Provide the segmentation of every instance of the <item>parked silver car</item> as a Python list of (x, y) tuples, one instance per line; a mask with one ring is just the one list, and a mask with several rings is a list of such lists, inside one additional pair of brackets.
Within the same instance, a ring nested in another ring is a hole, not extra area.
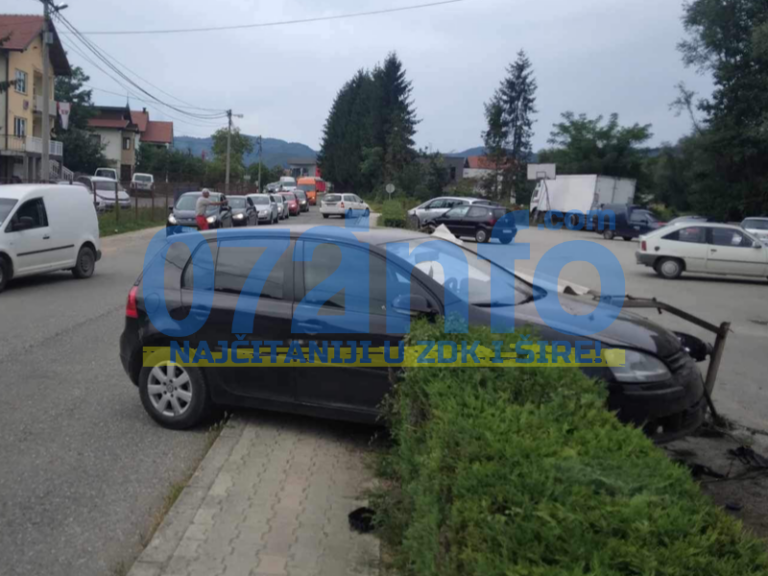
[(278, 204), (275, 196), (270, 194), (252, 194), (247, 196), (252, 202), (258, 214), (258, 222), (261, 223), (265, 222), (270, 224), (278, 222), (280, 219), (280, 214)]
[[(95, 204), (97, 211), (104, 210), (110, 210), (115, 207), (116, 201), (122, 209), (128, 209), (132, 207), (132, 203), (131, 198), (119, 182), (109, 178), (94, 176), (81, 176), (76, 179), (76, 182), (84, 184), (93, 195), (95, 189)], [(115, 193), (115, 186), (117, 186), (117, 200)]]
[(430, 200), (408, 211), (408, 220), (412, 227), (417, 228), (421, 228), (439, 216), (443, 215), (456, 206), (476, 204), (487, 205), (494, 205), (495, 203), (489, 200), (480, 198), (454, 197), (439, 197)]

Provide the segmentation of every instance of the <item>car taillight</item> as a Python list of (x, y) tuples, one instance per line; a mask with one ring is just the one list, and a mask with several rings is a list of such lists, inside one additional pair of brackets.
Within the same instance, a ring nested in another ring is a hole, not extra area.
[(647, 249), (646, 241), (643, 240), (641, 243), (641, 251), (645, 252)]
[(129, 292), (126, 305), (126, 309), (125, 313), (126, 317), (131, 318), (138, 319), (138, 314), (136, 298), (138, 287), (134, 285)]
[(488, 224), (492, 226), (494, 226), (498, 220), (492, 217), (488, 219)]

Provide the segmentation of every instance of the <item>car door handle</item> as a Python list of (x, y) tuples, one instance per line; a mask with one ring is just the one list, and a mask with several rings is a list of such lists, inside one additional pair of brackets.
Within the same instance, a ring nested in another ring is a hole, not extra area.
[(305, 333), (309, 335), (315, 335), (323, 328), (323, 324), (317, 321), (313, 321), (303, 321), (298, 323), (298, 325), (301, 329), (305, 330)]
[(712, 254), (713, 253), (717, 252), (717, 249), (711, 249)]
[(50, 235), (44, 235), (43, 238), (43, 240), (48, 240), (50, 239)]

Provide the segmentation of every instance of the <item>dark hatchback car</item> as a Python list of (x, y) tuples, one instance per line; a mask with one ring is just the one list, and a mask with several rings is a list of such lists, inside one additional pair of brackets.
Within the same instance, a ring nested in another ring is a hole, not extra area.
[[(457, 237), (472, 237), (479, 243), (489, 242), (492, 237), (504, 244), (512, 243), (517, 233), (517, 229), (514, 220), (514, 216), (503, 207), (490, 205), (464, 205), (458, 206), (435, 218), (429, 223), (429, 227), (433, 229), (443, 224)], [(500, 219), (504, 224), (500, 226), (495, 226)]]
[(309, 201), (306, 194), (303, 190), (296, 188), (292, 192), (296, 197), (300, 207), (301, 212), (309, 212)]
[[(586, 374), (604, 381), (609, 393), (607, 405), (623, 421), (640, 425), (658, 442), (684, 435), (698, 427), (703, 417), (704, 404), (702, 375), (676, 335), (641, 317), (623, 312), (606, 329), (592, 336), (573, 335), (570, 324), (551, 329), (540, 317), (536, 305), (560, 302), (574, 315), (595, 314), (593, 302), (536, 287), (457, 244), (412, 231), (383, 229), (354, 232), (356, 239), (368, 245), (368, 252), (341, 235), (333, 238), (306, 225), (291, 228), (289, 246), (258, 228), (248, 237), (260, 237), (253, 247), (242, 247), (244, 231), (204, 232), (195, 247), (178, 242), (169, 247), (163, 263), (166, 306), (172, 323), (200, 312), (193, 307), (194, 270), (191, 253), (197, 250), (209, 251), (213, 265), (209, 284), (195, 289), (212, 292), (213, 304), (204, 326), (194, 334), (175, 340), (182, 346), (186, 340), (193, 349), (204, 339), (213, 348), (236, 339), (232, 333), (235, 310), (240, 299), (252, 299), (256, 314), (249, 334), (239, 335), (249, 341), (276, 341), (287, 347), (289, 342), (370, 341), (373, 348), (389, 344), (395, 348), (405, 335), (387, 331), (387, 310), (404, 319), (420, 314), (443, 315), (446, 304), (458, 301), (458, 280), (446, 272), (463, 259), (455, 256), (458, 249), (469, 262), (468, 300), (469, 322), (489, 326), (491, 314), (490, 273), (499, 274), (508, 292), (494, 295), (494, 304), (512, 327), (532, 326), (542, 340), (601, 342), (603, 347), (622, 348), (626, 354), (625, 368), (582, 368)], [(129, 293), (124, 331), (120, 339), (120, 358), (149, 415), (164, 427), (182, 429), (197, 425), (218, 405), (253, 407), (373, 423), (391, 386), (388, 369), (358, 367), (284, 368), (256, 367), (183, 368), (177, 365), (143, 366), (143, 346), (170, 346), (171, 338), (160, 332), (147, 315), (147, 302), (158, 302), (157, 293), (145, 294), (141, 276)], [(339, 268), (344, 244), (347, 258), (359, 259), (351, 274), (359, 280), (361, 265), (369, 266), (369, 302), (321, 286)], [(243, 291), (247, 277), (258, 260), (273, 245), (282, 254), (273, 269), (261, 276), (264, 283), (259, 299)], [(368, 333), (352, 335), (339, 318), (369, 318)], [(301, 301), (310, 312), (299, 325), (306, 333), (292, 334), (293, 317)], [(386, 286), (391, 281), (411, 298), (399, 296), (389, 301)], [(411, 249), (422, 246), (431, 260), (417, 263)], [(387, 247), (406, 249), (387, 263)]]
[(233, 226), (254, 226), (258, 224), (258, 214), (251, 199), (244, 196), (231, 196), (226, 199), (231, 210), (232, 220)]
[[(190, 227), (197, 227), (196, 218), (196, 202), (203, 192), (187, 192), (180, 196), (176, 202), (174, 207), (170, 209), (170, 213), (166, 224), (167, 228), (172, 229), (179, 226)], [(230, 228), (233, 226), (233, 221), (231, 207), (227, 204), (208, 207), (206, 214), (208, 224), (211, 229)], [(212, 192), (210, 194), (210, 200), (214, 202), (226, 201), (227, 199), (223, 194)]]

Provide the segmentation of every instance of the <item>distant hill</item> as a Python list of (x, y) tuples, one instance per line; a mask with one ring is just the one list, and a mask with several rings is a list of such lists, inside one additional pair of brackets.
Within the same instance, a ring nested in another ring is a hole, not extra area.
[(481, 156), (485, 154), (485, 146), (479, 146), (477, 147), (471, 148), (461, 152), (447, 154), (447, 156), (458, 157)]
[[(290, 158), (317, 158), (317, 152), (302, 143), (290, 143), (283, 140), (272, 138), (263, 138), (262, 148), (263, 150), (262, 159), (265, 165), (272, 167), (279, 165), (286, 166)], [(201, 138), (185, 136), (174, 137), (174, 148), (184, 151), (190, 150), (193, 156), (200, 156), (204, 150), (208, 159), (212, 158), (212, 141), (211, 137)], [(258, 161), (258, 155), (256, 147), (257, 136), (246, 136), (254, 142), (254, 152), (245, 156), (245, 164), (248, 165)]]

